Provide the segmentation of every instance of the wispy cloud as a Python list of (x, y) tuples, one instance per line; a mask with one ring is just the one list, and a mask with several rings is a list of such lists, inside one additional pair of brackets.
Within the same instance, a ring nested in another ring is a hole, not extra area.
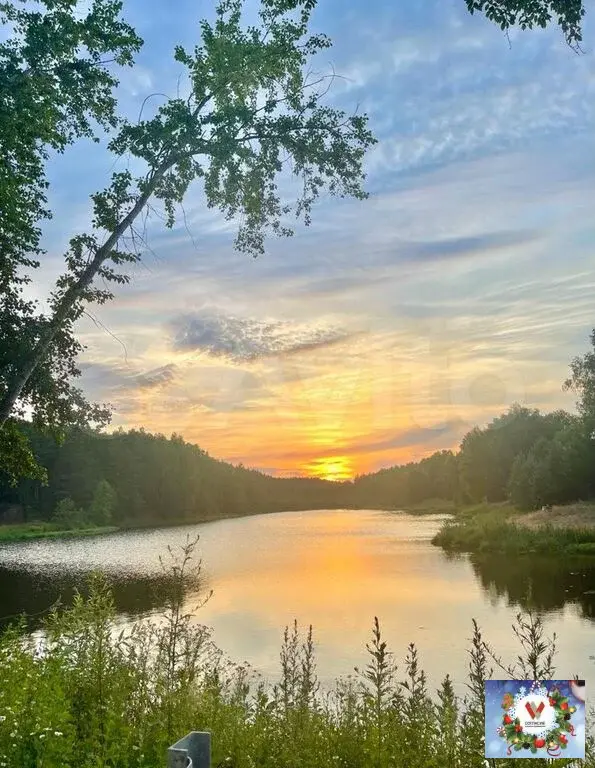
[(151, 389), (171, 382), (175, 379), (178, 372), (178, 367), (174, 364), (168, 364), (138, 375), (134, 377), (130, 383), (130, 387), (142, 389)]
[(226, 357), (237, 362), (248, 362), (263, 358), (294, 354), (333, 345), (346, 340), (350, 337), (336, 328), (298, 326), (287, 322), (277, 321), (267, 321), (223, 315), (211, 310), (203, 311), (178, 317), (171, 321), (173, 348), (178, 351), (194, 351), (218, 357)]
[(83, 362), (80, 367), (83, 381), (87, 390), (96, 393), (103, 392), (108, 393), (112, 396), (132, 390), (146, 390), (153, 389), (172, 383), (179, 372), (178, 366), (172, 363), (157, 367), (153, 369), (141, 372), (134, 367), (123, 362)]
[[(265, 257), (254, 260), (233, 251), (235, 224), (207, 207), (201, 185), (192, 186), (174, 231), (165, 230), (157, 215), (147, 225), (148, 252), (114, 302), (92, 310), (98, 324), (81, 317), (77, 329), (86, 347), (82, 383), (91, 397), (115, 403), (114, 423), (180, 433), (217, 455), (285, 474), (306, 473), (342, 457), (356, 473), (416, 458), (443, 447), (455, 447), (466, 428), (489, 419), (516, 400), (544, 408), (572, 406), (572, 398), (559, 391), (569, 359), (584, 350), (593, 318), (595, 224), (595, 79), (593, 75), (593, 21), (586, 20), (584, 57), (569, 52), (558, 29), (511, 34), (511, 43), (481, 16), (469, 17), (462, 0), (388, 4), (327, 0), (317, 8), (316, 23), (338, 42), (315, 63), (316, 71), (342, 73), (328, 96), (337, 107), (368, 112), (380, 142), (367, 159), (369, 199), (364, 202), (321, 198), (312, 224), (289, 240), (270, 240)], [(149, 115), (166, 95), (175, 96), (181, 71), (170, 55), (175, 43), (194, 45), (200, 13), (192, 0), (180, 0), (173, 15), (155, 0), (131, 0), (125, 11), (146, 42), (138, 67), (124, 74), (120, 91), (123, 113), (135, 120), (145, 96), (155, 93), (145, 107)], [(108, 182), (114, 160), (103, 148), (86, 144), (51, 161), (49, 198), (57, 213), (45, 231), (49, 254), (33, 297), (46, 297), (72, 226), (83, 232), (89, 220), (88, 195)], [(279, 189), (290, 189), (284, 176)]]
[[(326, 448), (319, 448), (316, 453), (318, 459), (331, 458), (336, 455), (356, 457), (363, 455), (383, 453), (396, 448), (410, 448), (414, 446), (433, 444), (441, 438), (448, 437), (451, 444), (453, 439), (457, 439), (460, 432), (460, 424), (454, 423), (440, 423), (424, 427), (407, 429), (394, 433), (385, 434), (381, 438), (374, 440), (364, 437), (357, 437), (348, 442), (342, 443)], [(307, 460), (312, 453), (305, 446), (300, 449), (288, 452), (281, 452), (278, 456), (279, 460), (291, 459), (300, 462)]]
[(438, 261), (472, 257), (485, 258), (490, 252), (534, 242), (540, 236), (535, 232), (504, 232), (493, 233), (487, 232), (475, 236), (443, 238), (432, 241), (404, 242), (396, 244), (396, 251), (403, 260)]

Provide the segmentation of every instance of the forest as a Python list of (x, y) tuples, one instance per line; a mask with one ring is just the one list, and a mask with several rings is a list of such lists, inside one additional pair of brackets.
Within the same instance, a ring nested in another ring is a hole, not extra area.
[(414, 505), (429, 499), (443, 499), (453, 501), (456, 505), (508, 501), (521, 510), (535, 509), (545, 505), (561, 504), (593, 498), (595, 490), (595, 330), (590, 336), (591, 348), (587, 353), (571, 360), (570, 375), (563, 384), (563, 389), (573, 391), (577, 397), (577, 412), (573, 414), (562, 410), (547, 413), (517, 404), (482, 427), (475, 427), (463, 436), (458, 452), (440, 451), (418, 462), (386, 469), (357, 479), (354, 490), (358, 503), (363, 505), (372, 503), (390, 508)]
[(459, 505), (484, 501), (495, 502), (509, 501), (521, 510), (595, 497), (595, 332), (591, 336), (592, 350), (571, 362), (571, 374), (564, 386), (577, 392), (577, 414), (559, 410), (549, 413), (517, 404), (482, 427), (475, 427), (464, 436), (457, 452), (445, 449), (419, 461), (356, 477), (353, 482), (334, 483), (312, 478), (274, 478), (256, 470), (221, 462), (175, 433), (170, 438), (142, 430), (119, 430), (111, 434), (80, 428), (71, 429), (62, 443), (24, 422), (19, 427), (27, 434), (39, 463), (47, 470), (47, 482), (28, 478), (11, 487), (8, 475), (0, 476), (0, 506), (6, 522), (11, 514), (13, 522), (52, 521), (71, 528), (84, 523), (96, 525), (141, 526), (190, 523), (240, 515), (299, 509), (350, 507), (407, 508), (431, 499), (444, 499)]
[(13, 488), (0, 481), (0, 504), (18, 505), (26, 521), (71, 517), (64, 522), (87, 522), (99, 525), (143, 526), (190, 523), (240, 515), (295, 509), (337, 507), (341, 489), (322, 480), (305, 478), (287, 479), (270, 477), (260, 472), (216, 460), (196, 445), (190, 444), (174, 433), (170, 438), (142, 430), (118, 431), (109, 435), (81, 429), (71, 430), (62, 446), (29, 426), (31, 443), (38, 459), (48, 472), (47, 486), (36, 480), (25, 480)]

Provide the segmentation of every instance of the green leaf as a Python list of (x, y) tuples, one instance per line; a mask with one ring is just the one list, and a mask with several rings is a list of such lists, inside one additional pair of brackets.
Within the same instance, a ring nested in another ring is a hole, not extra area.
[(47, 471), (37, 461), (31, 449), (30, 442), (14, 420), (9, 420), (0, 430), (0, 465), (1, 469), (0, 478), (3, 473), (10, 486), (16, 486), (19, 480), (24, 479), (38, 480), (47, 485)]
[[(141, 258), (134, 245), (123, 251), (122, 242), (149, 203), (161, 202), (170, 228), (192, 182), (202, 181), (208, 206), (219, 210), (223, 218), (238, 220), (236, 248), (254, 257), (262, 253), (268, 236), (292, 236), (296, 219), (309, 226), (314, 205), (322, 193), (365, 200), (363, 160), (367, 150), (376, 143), (365, 115), (347, 113), (327, 103), (325, 78), (315, 81), (310, 73), (313, 58), (331, 45), (326, 35), (308, 33), (310, 18), (316, 4), (313, 0), (262, 0), (255, 26), (242, 25), (242, 3), (237, 0), (220, 0), (213, 22), (201, 22), (202, 43), (190, 54), (177, 45), (173, 57), (186, 66), (191, 89), (189, 98), (169, 98), (153, 115), (132, 124), (118, 118), (113, 92), (117, 80), (101, 63), (102, 54), (112, 54), (122, 64), (129, 64), (142, 41), (119, 17), (121, 3), (114, 0), (93, 0), (89, 14), (81, 21), (75, 16), (74, 3), (66, 0), (68, 13), (59, 13), (54, 0), (41, 0), (45, 14), (0, 6), (25, 33), (0, 46), (9, 77), (0, 78), (0, 95), (9, 106), (0, 117), (3, 155), (17, 157), (9, 179), (0, 185), (0, 208), (7, 220), (7, 248), (3, 250), (2, 283), (8, 285), (9, 300), (0, 321), (0, 419), (32, 410), (36, 424), (54, 428), (76, 424), (96, 425), (107, 422), (107, 409), (89, 405), (71, 381), (81, 374), (76, 362), (82, 347), (72, 330), (90, 303), (102, 304), (113, 298), (106, 282), (126, 283), (129, 277), (116, 267)], [(65, 258), (65, 268), (50, 298), (50, 315), (43, 315), (35, 303), (22, 299), (23, 268), (36, 269), (29, 255), (39, 253), (39, 222), (45, 215), (45, 164), (50, 150), (65, 151), (77, 138), (93, 136), (93, 120), (113, 135), (107, 148), (118, 155), (127, 154), (141, 170), (136, 178), (129, 172), (115, 172), (107, 188), (93, 195), (93, 232), (72, 235)], [(280, 195), (278, 176), (289, 167), (299, 190), (293, 200)]]

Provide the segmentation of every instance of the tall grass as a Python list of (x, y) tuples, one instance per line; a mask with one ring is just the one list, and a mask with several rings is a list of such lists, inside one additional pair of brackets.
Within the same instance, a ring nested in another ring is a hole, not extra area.
[[(11, 628), (0, 639), (0, 768), (156, 768), (164, 765), (166, 748), (191, 729), (212, 731), (213, 766), (234, 768), (480, 768), (492, 764), (483, 757), (483, 681), (491, 676), (493, 663), (522, 678), (552, 676), (555, 646), (544, 637), (540, 619), (520, 616), (516, 632), (521, 648), (519, 668), (508, 668), (485, 642), (476, 623), (470, 640), (468, 692), (463, 700), (457, 699), (447, 673), (438, 691), (430, 691), (415, 645), (410, 646), (402, 667), (398, 667), (381, 634), (380, 622), (375, 618), (365, 664), (324, 692), (317, 682), (312, 627), (303, 636), (296, 625), (285, 630), (280, 657), (280, 682), (270, 687), (245, 668), (226, 661), (212, 643), (209, 632), (182, 610), (184, 595), (200, 581), (200, 568), (193, 567), (194, 542), (188, 542), (180, 558), (165, 564), (170, 574), (167, 609), (161, 621), (140, 621), (129, 632), (115, 632), (113, 599), (103, 577), (93, 576), (88, 596), (77, 595), (71, 608), (51, 612), (41, 646), (28, 636), (24, 622)], [(588, 759), (581, 765), (595, 768), (594, 747), (590, 742)]]
[(59, 538), (66, 538), (88, 536), (94, 536), (102, 534), (112, 533), (118, 530), (118, 526), (98, 526), (90, 525), (69, 529), (56, 523), (46, 522), (34, 522), (28, 523), (0, 525), (0, 543), (9, 543), (36, 539)]
[(536, 530), (515, 523), (516, 512), (508, 507), (479, 506), (463, 511), (453, 520), (446, 523), (433, 539), (432, 543), (447, 550), (465, 552), (522, 554), (527, 553), (550, 554), (595, 554), (595, 529), (565, 528), (543, 525)]

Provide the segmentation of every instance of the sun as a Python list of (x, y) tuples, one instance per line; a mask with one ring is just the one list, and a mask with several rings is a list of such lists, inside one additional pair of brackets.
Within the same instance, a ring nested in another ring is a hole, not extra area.
[(310, 476), (333, 482), (342, 482), (352, 480), (354, 475), (353, 466), (350, 457), (338, 456), (333, 457), (325, 457), (311, 461), (307, 466), (306, 470)]

